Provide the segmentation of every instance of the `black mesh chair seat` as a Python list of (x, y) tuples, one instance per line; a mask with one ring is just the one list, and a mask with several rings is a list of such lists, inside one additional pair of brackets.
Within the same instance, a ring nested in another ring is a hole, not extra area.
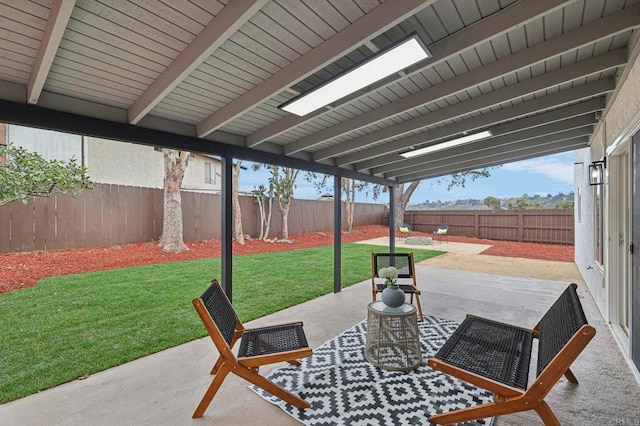
[(302, 349), (308, 346), (307, 341), (302, 324), (289, 324), (287, 325), (266, 327), (248, 330), (243, 333), (238, 354), (238, 357), (249, 357), (291, 351)]
[(468, 371), (513, 387), (527, 388), (529, 369), (533, 339), (533, 332), (525, 329), (482, 318), (468, 316), (435, 356), (448, 364), (463, 368)]
[[(410, 294), (414, 293), (418, 293), (420, 292), (411, 285), (398, 285), (399, 288), (405, 293)], [(387, 287), (386, 284), (382, 284), (378, 283), (379, 284), (376, 284), (378, 291), (379, 292), (381, 292)]]

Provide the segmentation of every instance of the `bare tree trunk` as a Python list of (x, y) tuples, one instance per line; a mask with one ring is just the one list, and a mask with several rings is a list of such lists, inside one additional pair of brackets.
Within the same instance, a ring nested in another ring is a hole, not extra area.
[[(5, 148), (7, 144), (7, 140), (6, 133), (7, 133), (6, 128), (6, 124), (2, 123), (0, 123), (0, 145), (5, 146)], [(1, 157), (0, 155), (0, 165), (5, 165), (6, 163), (6, 155), (2, 155)]]
[(260, 233), (258, 239), (261, 240), (266, 241), (268, 237), (270, 225), (271, 217), (271, 207), (272, 203), (271, 198), (258, 194), (254, 194), (259, 207), (260, 221)]
[(404, 184), (400, 184), (399, 186), (393, 188), (394, 205), (394, 209), (393, 213), (395, 227), (401, 226), (404, 222), (404, 209), (402, 206), (402, 196)]
[(232, 197), (234, 220), (234, 236), (236, 240), (239, 244), (244, 245), (245, 243), (243, 231), (242, 224), (241, 210), (239, 200), (239, 174), (242, 161), (238, 160), (236, 164), (233, 167), (232, 193)]
[(272, 216), (272, 202), (271, 198), (267, 198), (269, 199), (265, 199), (266, 215), (265, 231), (264, 232), (263, 240), (267, 240), (269, 234), (270, 224)]
[(348, 232), (351, 233), (353, 228), (353, 225), (355, 217), (355, 209), (356, 201), (355, 203), (356, 184), (355, 180), (351, 180), (351, 202), (349, 208), (350, 212), (349, 213), (349, 225)]
[(281, 238), (287, 240), (288, 240), (288, 214), (295, 186), (295, 181), (299, 171), (291, 168), (282, 168), (283, 175), (280, 176), (279, 166), (271, 166), (272, 170), (272, 180), (274, 197), (277, 201), (279, 210), (282, 216), (281, 229)]
[(355, 207), (355, 181), (351, 179), (343, 179), (342, 184), (345, 191), (346, 223), (347, 229), (346, 233), (351, 233), (353, 228), (354, 215)]
[(264, 227), (266, 219), (265, 216), (265, 212), (264, 199), (261, 195), (256, 195), (256, 202), (258, 203), (260, 219), (260, 230), (258, 238), (259, 240), (263, 240), (265, 238), (264, 235)]
[(190, 153), (186, 151), (179, 151), (163, 148), (165, 172), (164, 184), (163, 231), (159, 243), (164, 251), (173, 252), (178, 252), (189, 250), (183, 240), (183, 221), (182, 214), (181, 195), (180, 191), (185, 170), (188, 164), (189, 157)]
[(281, 238), (285, 240), (289, 240), (288, 231), (288, 216), (290, 204), (279, 203), (279, 208), (282, 216), (282, 220), (281, 233), (282, 233)]
[(409, 202), (410, 198), (419, 185), (420, 181), (415, 181), (410, 183), (410, 184), (406, 191), (404, 191), (404, 184), (399, 185), (393, 189), (394, 203), (394, 218), (396, 227), (402, 225), (404, 222), (404, 216), (406, 208)]

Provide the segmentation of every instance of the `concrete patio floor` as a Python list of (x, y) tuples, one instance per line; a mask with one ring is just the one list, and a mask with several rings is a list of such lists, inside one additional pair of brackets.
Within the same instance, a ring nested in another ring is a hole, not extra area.
[[(210, 382), (209, 371), (217, 355), (210, 338), (202, 338), (93, 375), (86, 379), (72, 382), (0, 406), (0, 425), (241, 425), (294, 425), (298, 423), (278, 408), (263, 400), (247, 388), (247, 382), (230, 374), (202, 419), (191, 420), (191, 415)], [(579, 288), (587, 317), (597, 329), (597, 335), (571, 368), (580, 382), (576, 387), (562, 378), (546, 399), (562, 425), (619, 425), (640, 424), (640, 388), (583, 283)], [(462, 271), (449, 270), (419, 265), (417, 269), (425, 314), (461, 321), (468, 312), (528, 327), (533, 326), (568, 283), (563, 282)], [(251, 322), (251, 326), (291, 320), (303, 320), (311, 346), (316, 347), (366, 317), (366, 306), (370, 299), (370, 280), (344, 289), (340, 294), (330, 294)], [(499, 417), (496, 425), (535, 425), (543, 424), (534, 412)]]

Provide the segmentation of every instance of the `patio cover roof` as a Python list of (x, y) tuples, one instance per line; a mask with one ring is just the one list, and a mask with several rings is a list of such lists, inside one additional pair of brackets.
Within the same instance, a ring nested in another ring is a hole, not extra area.
[[(86, 0), (0, 0), (0, 121), (284, 165), (388, 184), (439, 176), (588, 146), (598, 115), (608, 104), (629, 58), (635, 58), (640, 11), (637, 0), (408, 0), (383, 2), (376, 0), (161, 0), (108, 1)], [(433, 56), (370, 87), (301, 118), (283, 111), (277, 106), (317, 86), (414, 31), (418, 34)], [(489, 129), (493, 138), (411, 159), (400, 157), (401, 152)]]

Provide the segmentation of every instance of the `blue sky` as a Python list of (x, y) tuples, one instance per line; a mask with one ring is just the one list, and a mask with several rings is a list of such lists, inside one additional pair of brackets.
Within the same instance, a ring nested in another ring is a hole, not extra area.
[[(438, 179), (424, 180), (410, 199), (411, 204), (427, 201), (454, 201), (460, 199), (483, 199), (490, 195), (499, 198), (519, 196), (525, 193), (529, 195), (539, 194), (545, 196), (550, 193), (554, 195), (559, 192), (570, 193), (573, 189), (573, 182), (574, 156), (573, 152), (570, 152), (505, 164), (491, 170), (491, 177), (480, 179), (474, 182), (468, 182), (465, 188), (456, 187), (447, 192), (446, 183), (437, 184)], [(263, 169), (256, 172), (250, 169), (241, 171), (240, 178), (240, 190), (248, 192), (260, 184), (266, 184), (270, 173)], [(312, 184), (305, 182), (302, 171), (298, 178), (294, 197), (301, 199), (315, 199), (319, 197)], [(356, 200), (386, 203), (389, 198), (385, 195), (377, 201), (367, 199), (364, 194), (359, 194)]]

